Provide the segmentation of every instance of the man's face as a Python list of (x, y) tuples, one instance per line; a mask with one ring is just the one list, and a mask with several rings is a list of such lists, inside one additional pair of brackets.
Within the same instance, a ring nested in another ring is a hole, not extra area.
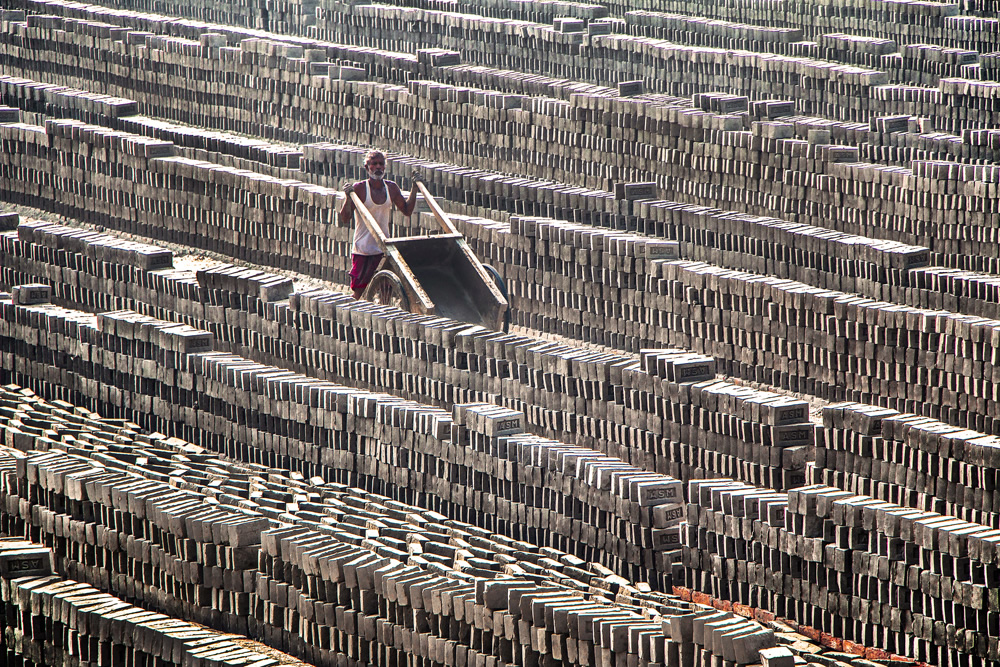
[(380, 181), (384, 178), (385, 172), (385, 159), (381, 157), (373, 157), (367, 162), (366, 167), (370, 178), (376, 181)]

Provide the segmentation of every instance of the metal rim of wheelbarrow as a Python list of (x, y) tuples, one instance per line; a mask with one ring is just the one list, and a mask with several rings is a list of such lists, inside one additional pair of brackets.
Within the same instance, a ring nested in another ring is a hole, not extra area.
[(391, 305), (409, 313), (410, 307), (410, 302), (399, 276), (391, 270), (384, 269), (377, 272), (373, 277), (367, 291), (368, 300), (379, 305)]
[(509, 294), (505, 281), (497, 269), (491, 265), (483, 263), (482, 266), (490, 276), (503, 297), (507, 301), (508, 306), (505, 310), (502, 324), (504, 333), (508, 333), (511, 321), (511, 310)]

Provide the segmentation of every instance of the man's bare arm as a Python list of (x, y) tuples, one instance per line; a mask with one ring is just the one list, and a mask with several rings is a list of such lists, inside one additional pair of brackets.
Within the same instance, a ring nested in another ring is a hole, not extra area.
[(342, 225), (346, 224), (352, 218), (354, 211), (354, 205), (353, 200), (350, 196), (350, 193), (355, 191), (352, 183), (348, 182), (343, 185), (346, 201), (339, 214), (339, 220)]
[(389, 194), (395, 206), (407, 217), (411, 216), (416, 206), (417, 190), (416, 186), (411, 187), (408, 198), (404, 200), (400, 188), (394, 182), (389, 185)]

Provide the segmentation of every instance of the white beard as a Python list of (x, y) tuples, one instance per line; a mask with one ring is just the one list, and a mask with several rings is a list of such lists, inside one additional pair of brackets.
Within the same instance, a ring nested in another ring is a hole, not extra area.
[(377, 174), (369, 170), (368, 172), (369, 178), (375, 181), (382, 181), (384, 178), (384, 172), (381, 174)]

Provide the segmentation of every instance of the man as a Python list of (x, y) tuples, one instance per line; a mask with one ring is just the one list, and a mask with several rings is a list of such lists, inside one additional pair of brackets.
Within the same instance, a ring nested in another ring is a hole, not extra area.
[(347, 196), (346, 202), (339, 214), (340, 223), (345, 225), (353, 214), (356, 218), (352, 250), (351, 288), (355, 299), (359, 298), (377, 270), (383, 257), (382, 251), (374, 237), (360, 220), (350, 193), (354, 192), (364, 204), (386, 236), (389, 232), (389, 221), (393, 205), (409, 218), (416, 206), (417, 189), (415, 184), (420, 178), (418, 171), (410, 175), (414, 183), (408, 198), (404, 200), (400, 189), (394, 181), (384, 179), (386, 158), (382, 151), (372, 150), (367, 153), (364, 164), (368, 174), (368, 179), (354, 183), (345, 183), (344, 190)]

